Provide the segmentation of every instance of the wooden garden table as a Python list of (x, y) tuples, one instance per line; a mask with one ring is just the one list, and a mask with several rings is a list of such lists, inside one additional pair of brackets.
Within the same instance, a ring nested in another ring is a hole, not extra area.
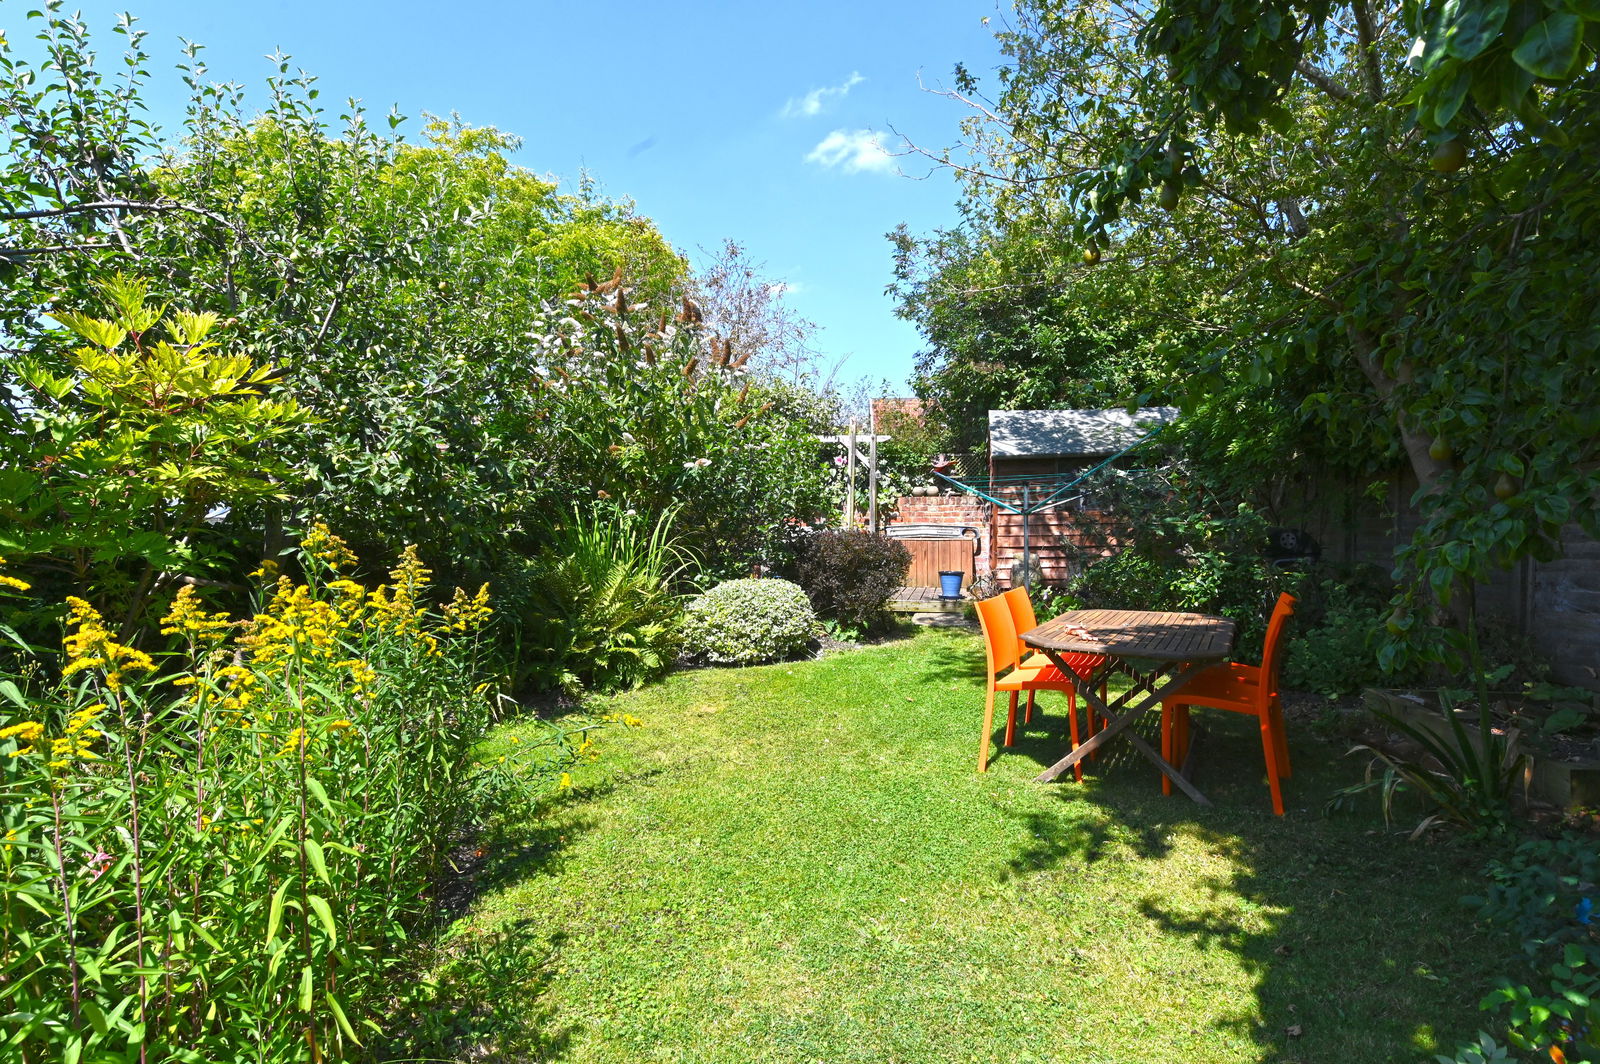
[[(1204, 667), (1225, 659), (1232, 648), (1236, 630), (1233, 620), (1200, 614), (1113, 610), (1069, 611), (1022, 634), (1022, 641), (1043, 652), (1074, 685), (1078, 698), (1110, 723), (1036, 778), (1036, 782), (1049, 782), (1124, 731), (1130, 742), (1181, 790), (1200, 805), (1210, 805), (1210, 801), (1131, 728), (1136, 719)], [(1097, 693), (1104, 677), (1117, 671), (1133, 679), (1133, 687), (1109, 704)], [(1102, 655), (1106, 661), (1086, 677), (1076, 673), (1064, 660), (1065, 655)]]

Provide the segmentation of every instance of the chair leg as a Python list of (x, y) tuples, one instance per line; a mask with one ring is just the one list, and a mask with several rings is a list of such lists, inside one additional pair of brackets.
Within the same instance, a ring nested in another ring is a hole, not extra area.
[[(1079, 730), (1076, 710), (1073, 705), (1074, 697), (1070, 689), (1067, 692), (1069, 700), (1069, 733), (1072, 749), (1076, 750), (1079, 745)], [(1075, 781), (1081, 782), (1083, 778), (1083, 768), (1081, 760), (1073, 765)]]
[[(1182, 703), (1163, 703), (1163, 758), (1176, 769), (1181, 769), (1188, 754), (1190, 735), (1190, 707)], [(1163, 795), (1171, 795), (1173, 787), (1171, 778), (1162, 773)]]
[(1014, 743), (1018, 703), (1018, 692), (1012, 690), (1010, 694), (1007, 725), (1002, 746), (1009, 748)]
[(1272, 721), (1275, 733), (1280, 775), (1282, 779), (1292, 779), (1292, 769), (1286, 739), (1286, 731), (1283, 719), (1281, 703), (1274, 701), (1271, 709)]
[(1035, 692), (1029, 691), (1028, 693), (1024, 718), (1024, 725), (1031, 723), (1033, 718), (1035, 705)]
[(980, 773), (986, 772), (988, 764), (994, 714), (995, 690), (991, 686), (987, 693), (980, 740), (980, 746), (978, 762), (978, 769)]
[[(1163, 702), (1162, 706), (1161, 731), (1161, 756), (1169, 765), (1174, 763), (1174, 712), (1172, 704)], [(1164, 796), (1170, 796), (1172, 791), (1171, 779), (1163, 772), (1161, 776), (1162, 789)]]
[(1269, 783), (1275, 815), (1284, 816), (1284, 808), (1281, 790), (1277, 750), (1278, 744), (1276, 730), (1272, 725), (1271, 714), (1267, 713), (1260, 718), (1261, 733)]

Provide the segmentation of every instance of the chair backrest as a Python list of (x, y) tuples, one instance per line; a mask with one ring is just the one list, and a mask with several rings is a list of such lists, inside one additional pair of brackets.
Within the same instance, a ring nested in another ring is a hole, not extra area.
[(1019, 642), (1009, 606), (1003, 595), (977, 601), (976, 606), (986, 642), (989, 674), (991, 678), (1017, 664)]
[(1258, 697), (1265, 700), (1277, 693), (1284, 643), (1283, 637), (1289, 621), (1294, 614), (1297, 599), (1289, 593), (1281, 593), (1270, 619), (1265, 637), (1263, 659), (1261, 669), (1261, 683)]
[(1022, 584), (1003, 593), (1001, 597), (1005, 599), (1010, 611), (1014, 629), (1018, 636), (1018, 654), (1019, 660), (1026, 658), (1029, 650), (1021, 641), (1021, 634), (1030, 630), (1038, 625), (1035, 611), (1026, 584)]

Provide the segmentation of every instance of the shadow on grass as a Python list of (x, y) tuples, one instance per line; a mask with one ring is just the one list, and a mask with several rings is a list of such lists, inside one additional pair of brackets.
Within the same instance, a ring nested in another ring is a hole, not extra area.
[[(1164, 859), (1183, 846), (1231, 869), (1223, 875), (1203, 874), (1185, 898), (1133, 893), (1139, 914), (1154, 926), (1158, 939), (1185, 942), (1202, 953), (1225, 951), (1255, 984), (1255, 1008), (1242, 1015), (1213, 1016), (1210, 1022), (1256, 1044), (1261, 1061), (1417, 1060), (1454, 1049), (1473, 1036), (1485, 972), (1492, 970), (1495, 941), (1468, 921), (1457, 900), (1474, 889), (1486, 852), (1478, 844), (1444, 834), (1414, 842), (1378, 821), (1375, 809), (1330, 817), (1319, 815), (1325, 800), (1361, 770), (1330, 744), (1295, 737), (1296, 776), (1285, 783), (1290, 815), (1272, 816), (1252, 720), (1212, 721), (1195, 782), (1217, 805), (1203, 809), (1179, 795), (1163, 799), (1155, 770), (1126, 744), (1111, 764), (1091, 762), (1092, 785), (1053, 784), (1064, 807), (1087, 801), (1101, 816), (1031, 814), (1028, 827), (1034, 840), (1016, 852), (998, 874), (1002, 882), (1097, 861), (1108, 839), (1142, 859)], [(1056, 735), (1030, 733), (1009, 752), (1045, 764), (1062, 754)]]
[(532, 920), (519, 920), (487, 932), (471, 925), (453, 935), (444, 928), (467, 914), (476, 900), (535, 876), (560, 874), (564, 851), (580, 836), (596, 828), (596, 820), (578, 809), (659, 772), (651, 768), (534, 803), (523, 816), (497, 818), (458, 849), (451, 859), (453, 874), (439, 889), (439, 927), (443, 936), (425, 950), (419, 964), (434, 977), (416, 984), (391, 1013), (389, 1029), (397, 1033), (376, 1058), (387, 1061), (458, 1059), (480, 1061), (554, 1061), (563, 1059), (576, 1030), (552, 1025), (554, 1009), (543, 1001), (566, 936), (560, 932), (540, 940)]
[(376, 1049), (376, 1059), (388, 1062), (435, 1060), (463, 1060), (504, 1062), (557, 1061), (565, 1058), (579, 1027), (554, 1025), (553, 1008), (543, 1003), (566, 935), (559, 933), (542, 939), (534, 931), (534, 921), (518, 921), (491, 932), (474, 930), (446, 938), (438, 944), (432, 966), (436, 977), (415, 987), (388, 1021), (396, 1036)]

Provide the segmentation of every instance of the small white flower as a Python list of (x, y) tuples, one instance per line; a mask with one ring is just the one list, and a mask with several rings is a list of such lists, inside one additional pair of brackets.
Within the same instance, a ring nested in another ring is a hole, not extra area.
[(636, 440), (634, 436), (629, 432), (625, 431), (620, 435), (624, 443), (630, 445), (634, 444)]
[(625, 513), (625, 516), (632, 517), (637, 515), (636, 509), (629, 508)]
[(687, 470), (692, 470), (697, 467), (697, 463), (694, 461), (688, 461), (683, 463), (683, 468)]
[(701, 457), (694, 462), (695, 466), (703, 468), (712, 464), (709, 458)]

